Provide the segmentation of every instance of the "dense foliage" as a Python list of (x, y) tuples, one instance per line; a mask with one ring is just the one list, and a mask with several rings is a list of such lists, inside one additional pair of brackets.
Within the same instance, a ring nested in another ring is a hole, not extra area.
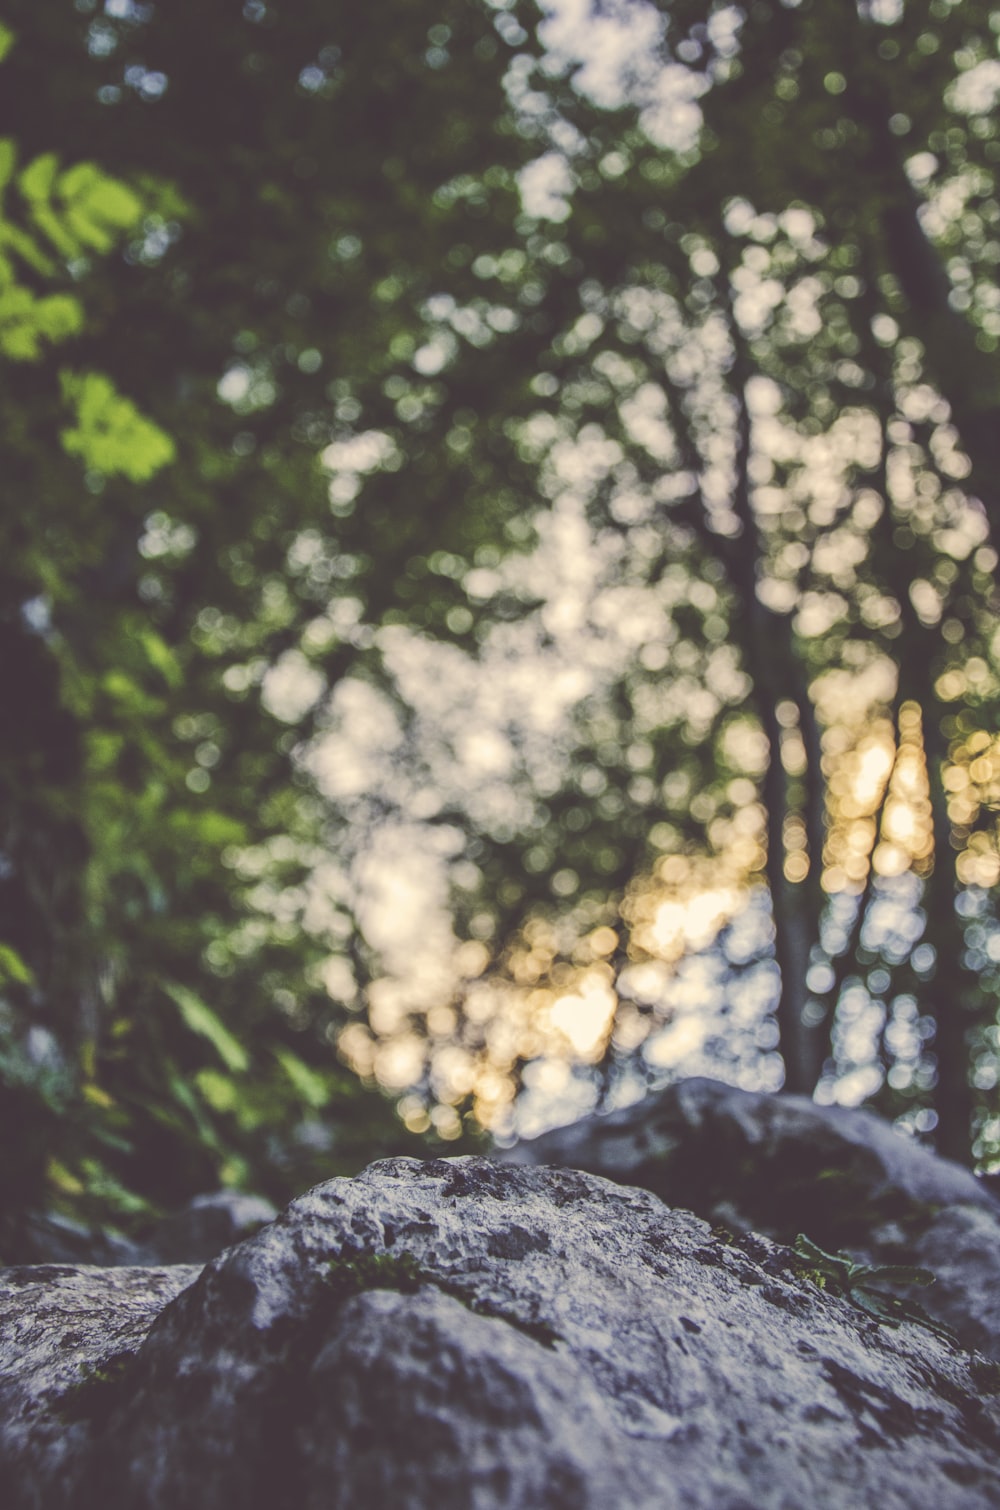
[[(337, 1060), (401, 1093), (407, 1126), (455, 1138), (466, 1110), (496, 1122), (539, 1066), (576, 1045), (579, 1079), (611, 1098), (684, 1063), (669, 1034), (730, 1074), (826, 1095), (873, 1096), (959, 1157), (996, 1158), (998, 670), (996, 552), (1000, 434), (996, 27), (988, 4), (688, 4), (601, 8), (575, 27), (522, 1), (420, 0), (385, 11), (318, 0), (8, 2), (0, 67), (0, 441), (3, 451), (0, 787), (0, 1102), (6, 1203), (125, 1222), (222, 1180), (282, 1194), (406, 1138), (384, 1101)], [(420, 983), (390, 881), (412, 874), (448, 924), (420, 922), (439, 967)]]

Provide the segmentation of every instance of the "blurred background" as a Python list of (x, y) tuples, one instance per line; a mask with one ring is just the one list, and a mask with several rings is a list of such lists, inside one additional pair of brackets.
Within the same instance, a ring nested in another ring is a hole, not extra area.
[(999, 1165), (1000, 607), (995, 539), (1000, 523), (1000, 13), (984, 0), (675, 0), (391, 0), (378, 7), (319, 0), (5, 0), (0, 38), (0, 1257), (33, 1214), (129, 1233), (197, 1193), (226, 1185), (279, 1200), (387, 1152), (464, 1151), (640, 1099), (650, 1088), (691, 1072), (881, 1111), (951, 1156), (987, 1170)]

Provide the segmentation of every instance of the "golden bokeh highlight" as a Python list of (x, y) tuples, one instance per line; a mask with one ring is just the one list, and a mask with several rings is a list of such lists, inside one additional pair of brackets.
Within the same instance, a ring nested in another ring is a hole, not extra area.
[(823, 764), (828, 793), (827, 824), (822, 885), (827, 894), (862, 891), (871, 873), (887, 879), (910, 870), (923, 877), (929, 873), (933, 858), (933, 829), (930, 795), (919, 706), (905, 701), (900, 708), (896, 724), (885, 710), (853, 725), (843, 724), (825, 731)]
[[(710, 948), (722, 930), (745, 910), (753, 889), (764, 884), (767, 815), (759, 798), (763, 770), (751, 739), (746, 775), (733, 777), (714, 800), (714, 815), (706, 826), (710, 851), (666, 853), (628, 886), (618, 905), (583, 903), (560, 917), (532, 916), (499, 956), (478, 939), (456, 946), (454, 1000), (404, 1012), (381, 981), (370, 987), (368, 1023), (356, 1019), (340, 1034), (339, 1051), (354, 1070), (401, 1097), (399, 1114), (414, 1133), (433, 1128), (445, 1139), (459, 1137), (466, 1112), (488, 1130), (508, 1124), (522, 1070), (531, 1063), (538, 1072), (535, 1083), (558, 1090), (573, 1066), (598, 1065), (610, 1048), (627, 1055), (674, 1020), (668, 1000), (671, 977), (684, 958)], [(814, 687), (818, 711), (837, 715), (821, 731), (825, 837), (819, 882), (826, 894), (861, 893), (875, 880), (911, 872), (924, 879), (937, 863), (922, 710), (910, 700), (893, 709), (884, 680), (861, 681), (879, 696), (851, 700), (839, 684), (825, 704), (823, 687)], [(957, 878), (962, 885), (991, 886), (1000, 881), (996, 813), (1000, 806), (1000, 736), (976, 730), (953, 742), (942, 774)], [(813, 866), (804, 811), (790, 811), (782, 826), (782, 873), (791, 886), (807, 882)], [(795, 712), (784, 706), (780, 756), (793, 799), (804, 805), (804, 749)], [(619, 998), (622, 973), (628, 971), (629, 989)]]
[(1000, 810), (1000, 736), (977, 729), (953, 744), (943, 783), (947, 794), (949, 819), (953, 827), (953, 842), (957, 850), (956, 869), (959, 881), (964, 885), (988, 888), (1000, 882), (1000, 858), (997, 841), (997, 814)]

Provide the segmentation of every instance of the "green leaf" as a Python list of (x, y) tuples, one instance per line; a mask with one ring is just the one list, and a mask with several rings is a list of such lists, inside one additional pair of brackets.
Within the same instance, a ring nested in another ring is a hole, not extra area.
[(140, 714), (153, 713), (161, 707), (161, 702), (150, 696), (124, 671), (115, 669), (107, 672), (100, 680), (100, 685), (107, 694), (130, 711)]
[(18, 176), (18, 186), (29, 204), (33, 221), (63, 257), (77, 256), (85, 246), (103, 254), (109, 251), (122, 232), (133, 226), (143, 214), (143, 202), (127, 185), (103, 173), (93, 163), (80, 163), (60, 174), (58, 159), (54, 153), (45, 153), (34, 159)]
[(842, 1265), (843, 1261), (835, 1256), (827, 1253), (804, 1234), (800, 1233), (795, 1237), (794, 1248), (795, 1252), (809, 1259), (820, 1266), (827, 1264), (835, 1266)]
[(111, 250), (115, 241), (115, 235), (97, 221), (91, 218), (86, 211), (71, 205), (66, 207), (63, 214), (63, 225), (67, 233), (71, 233), (80, 249), (86, 248), (103, 255)]
[(5, 25), (0, 22), (0, 63), (6, 57), (16, 40), (16, 34)]
[(124, 183), (102, 172), (93, 163), (80, 163), (59, 176), (58, 190), (74, 214), (83, 216), (104, 235), (108, 234), (106, 228), (118, 232), (129, 229), (140, 219), (144, 209), (143, 201)]
[(21, 172), (18, 178), (18, 186), (25, 198), (34, 204), (48, 202), (52, 194), (58, 168), (58, 159), (54, 153), (45, 153), (32, 160)]
[(244, 1072), (249, 1068), (250, 1060), (247, 1051), (209, 1006), (191, 990), (178, 984), (163, 982), (163, 989), (177, 1006), (187, 1027), (210, 1042), (227, 1068), (232, 1072)]
[[(9, 247), (24, 263), (43, 276), (52, 276), (56, 269), (50, 258), (42, 252), (33, 238), (15, 225), (0, 221), (0, 243)], [(6, 278), (13, 275), (8, 259), (1, 259)]]
[(71, 235), (64, 220), (60, 220), (47, 202), (39, 202), (32, 206), (32, 218), (36, 226), (48, 239), (59, 254), (67, 260), (77, 257), (82, 250), (82, 243), (80, 239)]
[(83, 323), (83, 312), (79, 301), (70, 295), (58, 294), (37, 298), (27, 288), (12, 286), (0, 291), (0, 351), (13, 361), (34, 361), (40, 357), (44, 340), (56, 344), (79, 332)]
[(15, 949), (8, 945), (0, 943), (0, 982), (6, 981), (26, 985), (32, 985), (35, 978), (33, 972)]
[(161, 674), (165, 682), (172, 688), (176, 688), (183, 684), (183, 673), (175, 653), (154, 629), (147, 627), (140, 632), (139, 639), (150, 665)]
[(98, 1160), (91, 1158), (81, 1160), (81, 1169), (85, 1177), (85, 1185), (89, 1195), (107, 1202), (111, 1209), (122, 1215), (147, 1214), (151, 1209), (150, 1202), (126, 1187)]
[(218, 1151), (218, 1141), (210, 1120), (205, 1114), (204, 1109), (185, 1078), (181, 1075), (173, 1064), (167, 1064), (166, 1076), (172, 1096), (186, 1112), (195, 1125), (201, 1142), (207, 1147)]
[(3, 137), (0, 141), (0, 188), (5, 187), (12, 177), (16, 165), (17, 157), (16, 148), (12, 140)]
[(56, 344), (82, 331), (84, 320), (82, 304), (74, 296), (66, 294), (53, 294), (36, 301), (34, 315), (45, 338)]
[(928, 1286), (936, 1282), (936, 1276), (927, 1268), (905, 1265), (868, 1265), (855, 1267), (852, 1276), (853, 1281), (863, 1280), (866, 1284), (872, 1279), (891, 1284)]
[(285, 1072), (299, 1096), (314, 1110), (319, 1110), (328, 1104), (331, 1096), (330, 1088), (322, 1075), (307, 1065), (297, 1056), (287, 1049), (280, 1047), (274, 1050), (275, 1057)]
[(143, 416), (130, 400), (118, 393), (110, 379), (98, 372), (74, 373), (64, 371), (60, 375), (64, 397), (76, 413), (77, 425), (60, 432), (61, 444), (69, 454), (79, 456), (86, 466), (108, 475), (120, 474), (135, 482), (147, 481), (175, 457), (173, 440), (154, 423)]
[(239, 1089), (232, 1079), (218, 1071), (204, 1068), (194, 1076), (195, 1083), (202, 1097), (213, 1110), (224, 1113), (236, 1111), (240, 1098)]

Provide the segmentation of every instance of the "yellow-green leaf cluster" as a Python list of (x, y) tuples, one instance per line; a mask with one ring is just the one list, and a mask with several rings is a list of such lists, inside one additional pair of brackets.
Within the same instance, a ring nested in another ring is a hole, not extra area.
[(68, 454), (79, 456), (87, 467), (108, 475), (122, 475), (134, 482), (146, 482), (163, 466), (173, 459), (175, 452), (174, 442), (162, 429), (144, 417), (132, 402), (117, 391), (111, 380), (102, 374), (92, 372), (76, 373), (65, 371), (61, 374), (63, 395), (75, 412), (76, 424), (63, 430), (59, 437)]

